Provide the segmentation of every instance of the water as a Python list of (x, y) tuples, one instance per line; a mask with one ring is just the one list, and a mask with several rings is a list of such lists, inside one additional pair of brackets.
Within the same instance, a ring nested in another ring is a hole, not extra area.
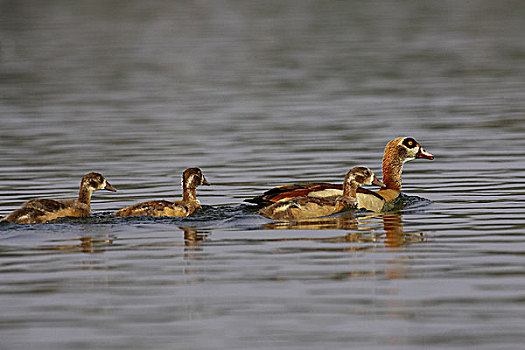
[[(525, 339), (525, 237), (525, 153), (525, 98), (525, 7), (521, 1), (417, 2), (332, 2), (327, 1), (249, 2), (221, 1), (173, 2), (0, 2), (0, 147), (3, 155), (0, 170), (0, 215), (6, 215), (28, 199), (75, 197), (81, 176), (99, 170), (118, 189), (118, 193), (98, 192), (93, 196), (93, 217), (39, 225), (0, 225), (0, 349), (225, 349), (385, 349), (520, 349)], [(405, 164), (403, 205), (388, 213), (357, 213), (293, 224), (276, 223), (257, 216), (245, 200), (277, 184), (313, 181), (340, 182), (350, 167), (364, 165), (381, 174), (380, 162), (386, 141), (406, 134), (414, 137), (437, 158), (433, 161), (418, 160)], [(110, 212), (141, 200), (179, 197), (182, 170), (199, 165), (212, 185), (197, 190), (204, 208), (192, 217), (179, 219), (115, 218)]]

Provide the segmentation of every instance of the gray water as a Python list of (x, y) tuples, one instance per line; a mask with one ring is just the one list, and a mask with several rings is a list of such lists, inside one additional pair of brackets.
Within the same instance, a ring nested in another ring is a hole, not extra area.
[[(525, 340), (525, 115), (525, 4), (521, 1), (219, 1), (56, 1), (0, 1), (0, 215), (6, 215), (30, 198), (75, 198), (80, 178), (89, 171), (101, 171), (119, 192), (97, 192), (93, 197), (93, 217), (30, 225), (0, 224), (0, 349), (521, 349)], [(245, 200), (279, 184), (313, 181), (341, 182), (346, 171), (356, 165), (366, 165), (380, 175), (383, 148), (391, 138), (411, 135), (436, 157), (434, 161), (416, 160), (406, 164), (403, 179), (404, 203), (389, 213), (358, 212), (296, 224), (276, 223), (258, 216)], [(111, 212), (141, 200), (179, 198), (182, 170), (198, 165), (212, 184), (197, 191), (204, 208), (188, 218), (114, 218)]]

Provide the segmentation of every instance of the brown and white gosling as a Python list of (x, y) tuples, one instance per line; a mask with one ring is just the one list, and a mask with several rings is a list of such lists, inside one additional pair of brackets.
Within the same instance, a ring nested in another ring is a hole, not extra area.
[(386, 187), (375, 175), (371, 170), (365, 167), (355, 167), (348, 172), (343, 183), (343, 194), (338, 196), (328, 197), (317, 197), (305, 196), (277, 202), (258, 211), (257, 214), (276, 220), (299, 220), (320, 217), (335, 214), (345, 209), (352, 209), (357, 208), (358, 201), (356, 195), (357, 189), (359, 186), (376, 184), (381, 187)]
[(201, 185), (210, 185), (199, 168), (188, 168), (183, 172), (182, 179), (183, 199), (176, 201), (157, 200), (138, 203), (119, 210), (113, 214), (123, 217), (130, 216), (145, 216), (168, 217), (185, 217), (190, 215), (197, 209), (201, 208), (200, 202), (196, 197), (196, 188)]
[(85, 175), (81, 181), (78, 199), (37, 199), (31, 200), (23, 204), (22, 207), (14, 211), (10, 214), (0, 220), (1, 223), (5, 221), (22, 224), (39, 223), (44, 223), (62, 217), (89, 217), (91, 212), (90, 207), (91, 196), (94, 191), (103, 189), (115, 192), (117, 190), (99, 173), (92, 172)]

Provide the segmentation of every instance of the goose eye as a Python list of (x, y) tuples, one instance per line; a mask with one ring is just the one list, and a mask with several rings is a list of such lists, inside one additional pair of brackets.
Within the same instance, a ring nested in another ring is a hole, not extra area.
[(417, 144), (415, 140), (411, 138), (408, 138), (404, 140), (403, 144), (408, 148), (412, 148), (416, 147), (416, 143)]

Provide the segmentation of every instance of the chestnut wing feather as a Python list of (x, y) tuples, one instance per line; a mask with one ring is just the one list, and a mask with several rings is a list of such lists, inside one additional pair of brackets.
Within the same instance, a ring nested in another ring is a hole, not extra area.
[(275, 187), (265, 192), (261, 195), (247, 200), (245, 201), (261, 205), (267, 205), (281, 200), (307, 196), (311, 192), (327, 190), (331, 189), (338, 190), (342, 190), (342, 184), (318, 183), (307, 183), (303, 184), (291, 184)]

